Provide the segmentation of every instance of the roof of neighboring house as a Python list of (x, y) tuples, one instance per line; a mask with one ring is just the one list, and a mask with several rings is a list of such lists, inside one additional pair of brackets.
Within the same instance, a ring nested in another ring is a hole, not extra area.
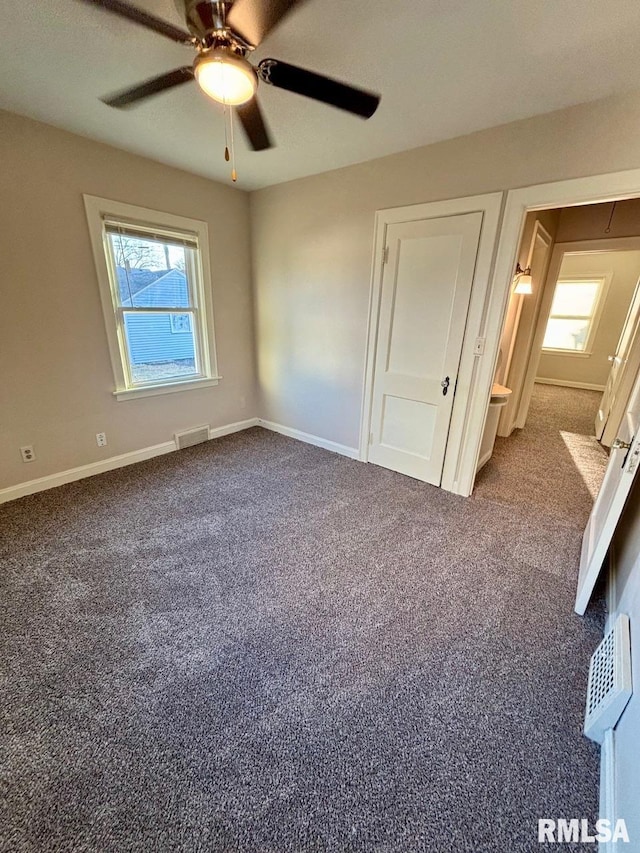
[(177, 269), (173, 269), (165, 273), (159, 272), (159, 277), (132, 293), (133, 299), (126, 293), (126, 298), (122, 298), (123, 307), (131, 306), (138, 307), (189, 307), (188, 281), (183, 271)]
[(124, 267), (118, 266), (116, 270), (120, 293), (120, 298), (123, 303), (132, 295), (134, 295), (164, 274), (163, 270), (151, 270), (134, 268), (126, 269)]

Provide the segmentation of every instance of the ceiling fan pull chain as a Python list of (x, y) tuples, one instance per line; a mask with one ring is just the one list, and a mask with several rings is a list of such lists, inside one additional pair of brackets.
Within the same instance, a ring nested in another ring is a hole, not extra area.
[(228, 142), (227, 125), (227, 107), (226, 103), (223, 103), (223, 119), (225, 139), (225, 144), (224, 157), (226, 162), (229, 162), (230, 158)]
[(237, 174), (235, 166), (235, 155), (234, 132), (234, 120), (233, 107), (230, 107), (229, 111), (230, 115), (230, 130), (231, 152), (231, 163), (232, 167), (231, 174), (232, 181), (235, 183), (237, 180)]

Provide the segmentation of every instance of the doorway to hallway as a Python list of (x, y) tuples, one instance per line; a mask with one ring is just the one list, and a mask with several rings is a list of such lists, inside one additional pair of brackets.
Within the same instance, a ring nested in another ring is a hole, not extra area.
[[(509, 294), (537, 294), (532, 326), (536, 328), (527, 374), (531, 387), (536, 379), (540, 352), (576, 349), (576, 354), (591, 358), (596, 351), (592, 333), (598, 325), (600, 299), (592, 299), (592, 310), (572, 299), (564, 299), (562, 311), (554, 285), (560, 285), (560, 276), (551, 274), (553, 263), (545, 279), (546, 290), (532, 288), (532, 270), (516, 265), (528, 219), (540, 215), (556, 217), (554, 254), (559, 268), (563, 253), (572, 252), (576, 240), (582, 241), (577, 253), (588, 254), (614, 250), (614, 242), (626, 243), (630, 236), (640, 234), (636, 220), (640, 195), (640, 171), (628, 172), (534, 186), (508, 193), (501, 237), (497, 253), (495, 281), (502, 284), (502, 307), (498, 300), (501, 288), (496, 288), (488, 313), (489, 340), (500, 370), (500, 353), (504, 344), (506, 308)], [(619, 402), (619, 418), (612, 419), (613, 407), (607, 404), (605, 432), (611, 422), (612, 439), (604, 476), (583, 534), (575, 611), (584, 614), (635, 476), (640, 458), (640, 372), (631, 366), (632, 359), (620, 356), (625, 347), (620, 346), (608, 358), (609, 363), (626, 361), (626, 373), (633, 388), (623, 394), (607, 380)], [(582, 303), (586, 300), (585, 293), (607, 294), (607, 276), (595, 275), (570, 277), (562, 285), (582, 287)], [(574, 378), (553, 380), (553, 384), (580, 389), (603, 388), (600, 383), (592, 384)], [(521, 418), (507, 419), (505, 411), (497, 432), (508, 437)], [(613, 226), (618, 208), (626, 213)], [(598, 433), (605, 418), (598, 416)], [(552, 480), (557, 472), (549, 471)], [(522, 394), (517, 406), (522, 406)], [(602, 215), (608, 211), (605, 222)]]
[(594, 422), (602, 394), (596, 391), (535, 383), (526, 424), (523, 429), (514, 431), (510, 437), (497, 437), (492, 458), (479, 470), (473, 497), (493, 500), (516, 506), (527, 505), (549, 514), (571, 526), (584, 528), (603, 479), (608, 461), (608, 454), (595, 437)]

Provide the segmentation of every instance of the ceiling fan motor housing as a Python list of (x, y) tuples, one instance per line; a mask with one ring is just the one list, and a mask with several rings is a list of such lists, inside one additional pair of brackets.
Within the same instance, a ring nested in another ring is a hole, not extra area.
[(233, 4), (231, 0), (175, 0), (175, 5), (179, 12), (185, 19), (190, 32), (203, 44), (211, 46), (215, 40), (226, 35), (234, 42), (234, 46), (240, 47), (237, 37), (228, 30), (226, 20), (228, 12)]

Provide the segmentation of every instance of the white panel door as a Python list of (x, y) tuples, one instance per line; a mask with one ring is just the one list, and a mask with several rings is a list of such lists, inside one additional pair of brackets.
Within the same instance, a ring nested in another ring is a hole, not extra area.
[(479, 242), (483, 213), (478, 212), (390, 225), (386, 236), (387, 257), (383, 272), (374, 373), (369, 461), (436, 485), (440, 483)]
[(628, 395), (631, 384), (640, 364), (640, 285), (637, 285), (615, 353), (609, 357), (611, 369), (595, 420), (595, 429), (596, 437), (609, 447), (614, 438), (618, 425), (624, 414), (625, 394)]
[(622, 362), (622, 357), (617, 353), (608, 357), (611, 364), (611, 369), (609, 373), (604, 392), (599, 405), (595, 420), (595, 435), (598, 440), (602, 440), (607, 421), (610, 415), (621, 370)]
[(614, 533), (636, 474), (640, 457), (640, 373), (636, 378), (627, 409), (612, 447), (608, 467), (584, 533), (575, 608), (580, 615), (584, 614), (606, 557)]

